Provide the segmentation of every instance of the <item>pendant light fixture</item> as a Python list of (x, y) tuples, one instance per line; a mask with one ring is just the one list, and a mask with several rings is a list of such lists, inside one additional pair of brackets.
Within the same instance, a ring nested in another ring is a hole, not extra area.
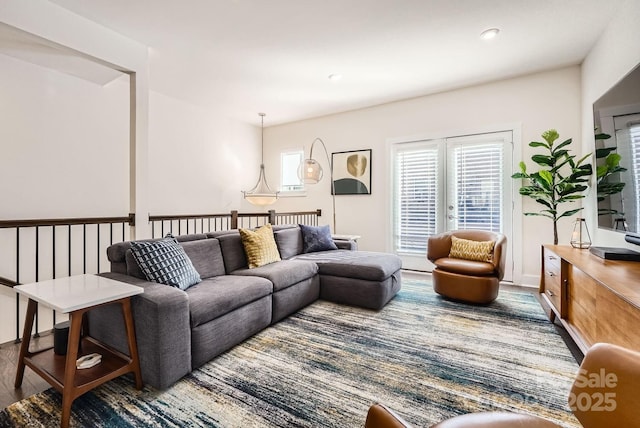
[(271, 190), (268, 184), (265, 176), (264, 159), (264, 119), (265, 113), (259, 113), (261, 120), (261, 138), (262, 146), (260, 170), (258, 182), (256, 184), (250, 191), (243, 191), (244, 197), (251, 204), (258, 206), (265, 206), (273, 204), (277, 200), (279, 192)]

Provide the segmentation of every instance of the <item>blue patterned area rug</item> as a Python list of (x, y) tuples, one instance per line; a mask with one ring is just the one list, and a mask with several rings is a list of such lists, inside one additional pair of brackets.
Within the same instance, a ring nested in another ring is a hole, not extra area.
[[(362, 427), (368, 407), (375, 402), (386, 403), (417, 427), (425, 427), (452, 416), (470, 412), (499, 410), (530, 413), (541, 416), (567, 427), (579, 426), (567, 407), (567, 395), (578, 366), (568, 349), (546, 317), (535, 297), (527, 293), (502, 291), (497, 301), (486, 307), (476, 307), (444, 300), (434, 294), (428, 281), (405, 280), (401, 293), (379, 312), (319, 301), (220, 356), (163, 392), (147, 387), (138, 392), (127, 377), (112, 381), (76, 400), (73, 406), (71, 425), (75, 427)], [(0, 426), (52, 427), (59, 424), (61, 395), (51, 389), (14, 404), (0, 412)]]

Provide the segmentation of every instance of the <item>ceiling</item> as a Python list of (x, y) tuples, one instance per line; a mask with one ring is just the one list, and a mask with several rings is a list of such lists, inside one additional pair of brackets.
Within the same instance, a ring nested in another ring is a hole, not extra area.
[[(623, 0), (380, 0), (53, 0), (52, 2), (150, 47), (150, 89), (219, 112), (236, 119), (259, 124), (258, 112), (266, 112), (265, 126), (325, 115), (565, 66), (581, 63)], [(479, 38), (480, 33), (490, 27), (500, 28), (499, 36), (489, 41)], [(327, 78), (333, 72), (343, 77), (335, 83)]]
[(0, 54), (8, 55), (21, 60), (32, 63), (91, 81), (100, 85), (104, 85), (122, 76), (121, 72), (89, 59), (77, 53), (42, 38), (7, 25), (0, 22)]

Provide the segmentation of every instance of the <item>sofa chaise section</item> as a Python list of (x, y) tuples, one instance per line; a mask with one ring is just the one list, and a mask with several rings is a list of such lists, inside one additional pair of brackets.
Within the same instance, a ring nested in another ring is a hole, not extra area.
[(346, 240), (333, 240), (338, 249), (307, 253), (303, 253), (303, 241), (299, 227), (282, 227), (274, 231), (275, 240), (282, 257), (288, 261), (307, 262), (312, 262), (317, 265), (320, 279), (320, 299), (378, 310), (384, 307), (397, 293), (401, 287), (401, 271), (402, 263), (400, 258), (393, 254), (376, 252), (356, 251), (356, 245), (354, 241)]
[(320, 299), (378, 310), (384, 307), (397, 293), (401, 287), (401, 260), (398, 256), (391, 254), (374, 252), (339, 250), (297, 255), (294, 260), (312, 261), (318, 265), (321, 284)]

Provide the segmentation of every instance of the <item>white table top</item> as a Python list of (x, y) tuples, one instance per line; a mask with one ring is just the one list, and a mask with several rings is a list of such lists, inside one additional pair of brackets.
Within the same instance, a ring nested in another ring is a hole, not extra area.
[(357, 240), (362, 236), (358, 235), (338, 234), (333, 234), (332, 237), (333, 239), (346, 240)]
[(20, 285), (13, 288), (19, 293), (60, 312), (66, 313), (143, 293), (143, 288), (107, 278), (91, 274), (80, 275), (55, 279)]

